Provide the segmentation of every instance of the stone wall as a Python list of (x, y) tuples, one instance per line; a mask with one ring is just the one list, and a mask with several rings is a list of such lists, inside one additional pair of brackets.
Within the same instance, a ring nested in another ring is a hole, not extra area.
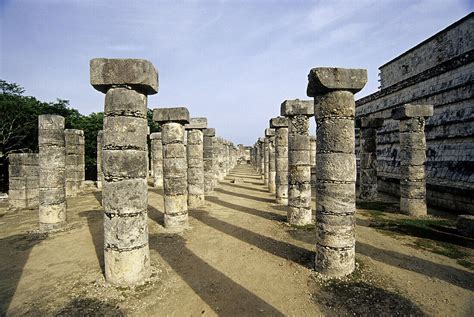
[[(392, 109), (407, 103), (434, 105), (434, 116), (426, 120), (427, 160), (426, 164), (427, 184), (427, 201), (429, 205), (458, 212), (474, 212), (474, 111), (473, 94), (474, 71), (472, 35), (474, 15), (470, 14), (424, 42), (381, 67), (382, 90), (356, 101), (356, 115), (360, 117), (369, 115), (386, 119), (377, 136), (377, 153), (379, 184), (379, 190), (399, 196), (399, 136), (398, 123), (390, 118)], [(409, 72), (401, 73), (405, 65), (409, 65)], [(426, 60), (420, 58), (426, 54)]]

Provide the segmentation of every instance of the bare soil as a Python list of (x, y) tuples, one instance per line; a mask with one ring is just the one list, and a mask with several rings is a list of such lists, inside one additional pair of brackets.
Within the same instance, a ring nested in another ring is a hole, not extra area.
[[(413, 223), (408, 217), (395, 214), (398, 205), (385, 196), (379, 204), (359, 204), (357, 234), (357, 270), (344, 279), (326, 280), (313, 271), (315, 240), (314, 227), (296, 228), (286, 225), (286, 208), (274, 204), (273, 195), (266, 190), (260, 177), (248, 165), (239, 165), (218, 187), (201, 208), (190, 211), (190, 228), (181, 234), (169, 233), (163, 226), (162, 190), (149, 188), (149, 240), (152, 264), (152, 275), (145, 285), (129, 288), (118, 288), (107, 285), (103, 276), (101, 192), (93, 191), (68, 199), (68, 226), (64, 231), (48, 235), (37, 233), (37, 211), (8, 211), (6, 203), (0, 204), (0, 315), (59, 316), (99, 315), (104, 316), (136, 315), (143, 316), (244, 316), (261, 315), (265, 316), (424, 315), (474, 316), (474, 299), (473, 240), (459, 236), (452, 227), (452, 216), (441, 213)], [(234, 178), (242, 178), (243, 182), (231, 183)]]

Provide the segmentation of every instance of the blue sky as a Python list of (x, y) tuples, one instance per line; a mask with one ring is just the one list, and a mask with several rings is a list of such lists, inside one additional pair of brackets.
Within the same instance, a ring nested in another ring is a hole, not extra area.
[(187, 106), (192, 116), (205, 116), (218, 135), (238, 143), (251, 144), (260, 136), (268, 125), (268, 119), (278, 115), (281, 102), (286, 99), (306, 98), (307, 74), (311, 68), (321, 66), (368, 68), (369, 82), (358, 98), (376, 91), (378, 84), (378, 67), (472, 11), (474, 2), (467, 0), (426, 0), (290, 1), (157, 1), (53, 0), (0, 0), (0, 78), (24, 86), (28, 95), (32, 95), (43, 101), (52, 101), (58, 98), (70, 100), (72, 106), (85, 114), (102, 111), (104, 96), (89, 85), (89, 60), (96, 57), (144, 58), (150, 60), (159, 71), (160, 87), (158, 94), (149, 97), (149, 108), (180, 106)]

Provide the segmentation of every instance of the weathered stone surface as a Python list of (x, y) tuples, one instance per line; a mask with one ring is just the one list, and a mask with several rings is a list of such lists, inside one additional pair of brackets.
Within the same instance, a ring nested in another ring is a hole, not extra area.
[(97, 161), (96, 159), (97, 166), (97, 188), (101, 189), (102, 187), (104, 182), (102, 168), (102, 160), (103, 154), (102, 156), (103, 146), (103, 130), (99, 130), (97, 136)]
[(474, 215), (459, 215), (457, 218), (456, 227), (459, 232), (463, 235), (467, 237), (474, 238)]
[(203, 130), (203, 135), (207, 137), (214, 137), (215, 135), (215, 129), (213, 128), (207, 128)]
[[(287, 119), (283, 117), (278, 117), (271, 120), (274, 123), (279, 126), (275, 130), (275, 171), (276, 203), (282, 205), (288, 205), (288, 136)], [(272, 120), (277, 119), (279, 120)]]
[(367, 82), (367, 69), (350, 69), (340, 68), (320, 67), (311, 69), (311, 70), (308, 76), (307, 96), (314, 97), (329, 92), (337, 90), (349, 91), (353, 94), (359, 92), (364, 87)]
[(129, 250), (143, 247), (148, 244), (148, 227), (147, 225), (148, 217), (146, 212), (139, 212), (141, 213), (126, 216), (114, 214), (106, 214), (104, 217), (104, 246), (106, 250)]
[(163, 187), (163, 150), (161, 136), (161, 132), (160, 132), (150, 134), (151, 144), (151, 159), (152, 165), (153, 187)]
[(113, 89), (109, 89), (106, 94), (105, 98), (105, 102), (104, 113), (105, 117), (134, 117), (146, 119), (147, 117), (147, 96), (139, 92), (125, 88), (115, 87)]
[(341, 183), (317, 182), (316, 189), (319, 194), (317, 201), (316, 208), (316, 213), (325, 213), (345, 215), (346, 214), (354, 214), (356, 209), (354, 191), (355, 193), (355, 183), (347, 183), (349, 184)]
[(165, 150), (165, 145), (171, 144), (174, 143), (181, 144), (185, 144), (185, 130), (183, 125), (179, 123), (173, 122), (169, 122), (164, 124), (163, 124), (161, 128), (162, 130), (162, 143), (164, 147), (163, 149)]
[(202, 130), (207, 129), (207, 118), (191, 118), (189, 123), (185, 125), (185, 129), (188, 130), (197, 129)]
[(318, 272), (329, 277), (340, 277), (345, 276), (353, 272), (355, 268), (355, 248), (353, 247), (345, 249), (337, 249), (316, 244), (316, 250), (315, 265)]
[(317, 178), (321, 181), (355, 182), (356, 178), (356, 162), (354, 158), (354, 154), (336, 153), (318, 153), (318, 162), (316, 166)]
[(332, 92), (315, 96), (314, 100), (314, 104), (315, 116), (317, 122), (323, 118), (342, 119), (347, 118), (352, 119), (355, 115), (355, 102), (354, 97), (352, 93), (348, 91), (334, 91)]
[(142, 178), (138, 179), (126, 179), (114, 182), (108, 182), (104, 183), (102, 195), (103, 195), (103, 206), (107, 213), (112, 214), (135, 214), (147, 209), (147, 184), (145, 179)]
[(153, 119), (155, 122), (162, 123), (172, 122), (177, 123), (184, 125), (185, 124), (189, 124), (190, 120), (189, 112), (187, 108), (183, 107), (175, 107), (173, 108), (158, 108), (153, 110)]
[(350, 119), (331, 119), (318, 120), (316, 141), (317, 143), (316, 148), (319, 153), (327, 153), (330, 151), (340, 153), (355, 153), (355, 138), (354, 121)]
[(392, 118), (395, 120), (401, 120), (418, 117), (429, 117), (433, 116), (433, 105), (422, 105), (406, 104), (402, 106), (392, 110)]
[(156, 94), (158, 91), (158, 74), (151, 62), (141, 59), (118, 59), (97, 58), (90, 60), (90, 83), (98, 91), (105, 93), (113, 86), (128, 86), (137, 91), (149, 95)]
[(275, 136), (275, 129), (270, 128), (266, 128), (265, 131), (265, 136), (267, 137), (271, 137)]
[(288, 117), (289, 116), (301, 115), (312, 116), (314, 115), (314, 105), (313, 101), (307, 100), (302, 100), (296, 99), (294, 100), (285, 100), (281, 105), (280, 115)]
[(336, 249), (341, 248), (352, 248), (355, 244), (355, 215), (337, 215), (318, 212), (316, 216), (316, 225), (317, 229), (316, 231), (318, 244), (322, 246), (329, 247)]
[(82, 185), (85, 180), (85, 164), (84, 133), (82, 130), (70, 129), (65, 129), (64, 133), (66, 149), (65, 174), (66, 184), (66, 196), (69, 197), (76, 196), (81, 191)]
[(150, 265), (149, 248), (147, 244), (141, 248), (128, 250), (125, 251), (121, 250), (104, 249), (104, 264), (106, 280), (110, 283), (116, 285), (131, 285), (143, 283), (150, 275)]
[[(204, 200), (205, 185), (204, 184), (205, 175), (204, 177), (204, 156), (203, 149), (204, 138), (201, 129), (192, 129), (188, 130), (188, 144), (186, 148), (187, 152), (187, 169), (188, 191), (188, 205), (191, 209), (200, 206)], [(207, 119), (206, 124), (207, 126)]]
[(8, 197), (9, 201), (9, 207), (13, 209), (32, 209), (37, 208), (39, 203), (38, 199), (39, 193), (39, 170), (38, 163), (39, 165), (38, 154), (32, 153), (11, 153), (8, 155), (9, 165), (9, 193)]

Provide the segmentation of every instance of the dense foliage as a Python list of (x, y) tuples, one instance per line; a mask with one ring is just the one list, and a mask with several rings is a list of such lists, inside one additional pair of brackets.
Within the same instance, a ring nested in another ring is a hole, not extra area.
[[(5, 162), (9, 153), (18, 152), (38, 152), (38, 116), (42, 114), (56, 114), (65, 117), (65, 125), (66, 129), (79, 129), (84, 131), (85, 137), (85, 149), (86, 179), (94, 179), (95, 175), (96, 161), (96, 143), (98, 131), (102, 129), (103, 123), (103, 113), (101, 112), (84, 115), (80, 114), (77, 110), (71, 107), (68, 100), (57, 99), (55, 102), (43, 102), (38, 100), (34, 97), (24, 95), (25, 90), (20, 85), (0, 80), (0, 165), (3, 166), (0, 174), (5, 175), (6, 171), (6, 166)], [(152, 121), (152, 111), (148, 109), (148, 122), (151, 132), (155, 132), (159, 130), (158, 125)], [(1, 177), (0, 183), (5, 183), (7, 178)]]

